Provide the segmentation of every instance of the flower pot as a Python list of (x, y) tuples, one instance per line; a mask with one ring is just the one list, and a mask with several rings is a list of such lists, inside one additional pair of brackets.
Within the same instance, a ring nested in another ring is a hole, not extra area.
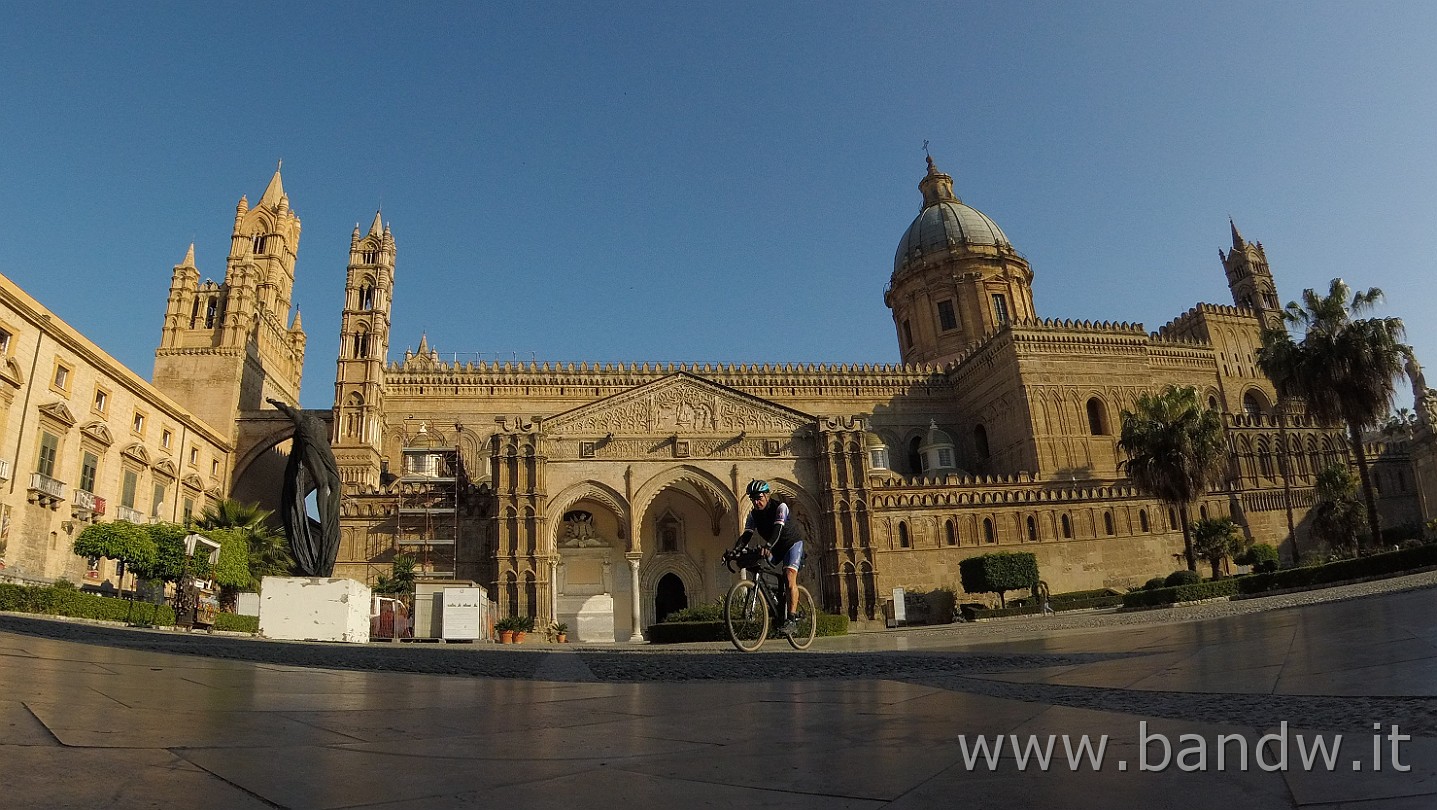
[(557, 643), (567, 643), (567, 635), (562, 633), (557, 635)]
[(513, 634), (513, 643), (520, 644), (518, 643), (523, 643), (525, 636), (525, 631), (515, 631)]
[(514, 643), (515, 639), (515, 635), (514, 631), (506, 630), (499, 631), (499, 643), (504, 644)]

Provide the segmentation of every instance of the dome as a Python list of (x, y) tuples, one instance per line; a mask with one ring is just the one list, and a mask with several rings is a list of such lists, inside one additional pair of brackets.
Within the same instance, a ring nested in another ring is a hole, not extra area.
[(947, 251), (954, 245), (978, 245), (1011, 247), (1011, 243), (996, 223), (985, 214), (965, 204), (953, 194), (951, 177), (938, 171), (929, 157), (928, 161), (928, 173), (919, 184), (924, 198), (924, 207), (903, 235), (895, 255), (894, 267), (895, 273), (908, 262), (929, 254)]

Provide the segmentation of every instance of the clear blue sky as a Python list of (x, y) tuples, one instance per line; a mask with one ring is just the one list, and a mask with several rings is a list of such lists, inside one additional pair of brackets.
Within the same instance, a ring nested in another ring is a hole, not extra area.
[(1266, 247), (1284, 302), (1341, 275), (1356, 287), (1381, 286), (1425, 363), (1437, 365), (1437, 328), (1429, 314), (1436, 289), (1437, 3), (668, 3), (59, 3), (9, 3), (0, 37), (0, 270), (144, 377), (151, 373), (171, 269), (194, 240), (201, 275), (221, 278), (237, 198), (257, 199), (282, 157), (285, 188), (303, 223), (295, 294), (309, 338), (303, 404), (330, 406), (349, 233), (381, 206), (399, 244), (391, 360), (426, 334), (441, 353), (556, 361), (896, 362), (892, 318), (881, 299), (898, 239), (919, 209), (924, 139), (964, 200), (992, 217), (1033, 264), (1035, 300), (1042, 316), (1143, 322), (1152, 331), (1198, 302), (1230, 303), (1217, 251), (1229, 245), (1228, 218)]

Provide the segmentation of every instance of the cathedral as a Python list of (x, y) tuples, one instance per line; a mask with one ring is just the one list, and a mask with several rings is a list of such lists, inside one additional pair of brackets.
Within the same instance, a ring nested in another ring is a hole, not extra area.
[[(1192, 506), (1193, 518), (1231, 516), (1249, 539), (1278, 545), (1287, 559), (1307, 537), (1315, 473), (1348, 455), (1341, 433), (1279, 411), (1274, 387), (1255, 365), (1262, 328), (1279, 323), (1280, 299), (1263, 247), (1231, 227), (1231, 246), (1218, 252), (1233, 302), (1197, 305), (1151, 333), (1137, 323), (1075, 321), (1043, 316), (1033, 305), (1034, 270), (993, 219), (958, 198), (951, 179), (930, 160), (918, 184), (920, 211), (899, 238), (884, 301), (892, 315), (900, 363), (873, 365), (446, 362), (427, 341), (391, 360), (391, 303), (403, 293), (396, 237), (378, 215), (351, 235), (332, 411), (324, 411), (343, 483), (341, 549), (335, 574), (373, 583), (399, 553), (414, 556), (421, 579), (480, 583), (506, 614), (569, 622), (582, 640), (633, 640), (670, 610), (715, 601), (734, 580), (719, 560), (744, 525), (746, 482), (765, 478), (792, 510), (808, 539), (802, 580), (824, 608), (861, 623), (879, 621), (895, 589), (959, 588), (959, 561), (991, 550), (1033, 552), (1052, 591), (1134, 586), (1181, 567), (1182, 533), (1173, 510), (1134, 488), (1123, 474), (1118, 438), (1121, 415), (1141, 395), (1171, 384), (1196, 387), (1202, 401), (1222, 414), (1231, 461), (1225, 483)], [(297, 403), (307, 340), (298, 314), (290, 315), (300, 224), (277, 171), (256, 204), (239, 199), (223, 280), (202, 282), (191, 252), (174, 268), (149, 397), (205, 445), (192, 452), (197, 465), (186, 512), (218, 497), (274, 503), (292, 424), (263, 401)], [(1396, 444), (1376, 449), (1386, 525), (1421, 521), (1414, 467)]]

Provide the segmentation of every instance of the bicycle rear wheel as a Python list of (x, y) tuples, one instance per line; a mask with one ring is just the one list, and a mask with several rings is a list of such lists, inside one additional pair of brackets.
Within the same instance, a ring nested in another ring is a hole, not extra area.
[(799, 650), (806, 650), (813, 642), (816, 636), (817, 624), (817, 613), (814, 602), (808, 590), (802, 586), (798, 586), (798, 615), (795, 631), (787, 637), (790, 645)]
[(724, 601), (724, 619), (730, 639), (738, 650), (745, 652), (755, 651), (764, 643), (769, 629), (769, 615), (768, 606), (753, 581), (743, 580), (733, 584)]

